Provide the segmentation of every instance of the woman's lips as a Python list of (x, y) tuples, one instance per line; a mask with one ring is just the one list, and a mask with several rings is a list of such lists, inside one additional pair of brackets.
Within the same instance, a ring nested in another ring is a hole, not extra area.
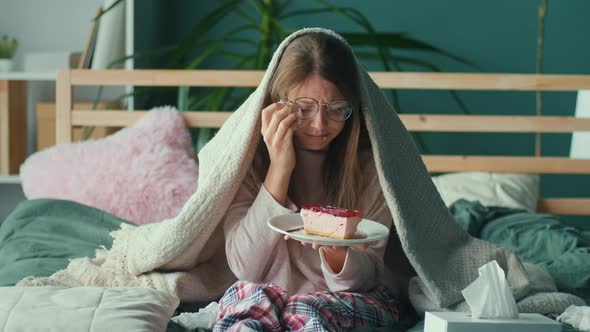
[(307, 136), (318, 139), (325, 138), (326, 138), (330, 135), (326, 133), (324, 134), (312, 134), (306, 133)]

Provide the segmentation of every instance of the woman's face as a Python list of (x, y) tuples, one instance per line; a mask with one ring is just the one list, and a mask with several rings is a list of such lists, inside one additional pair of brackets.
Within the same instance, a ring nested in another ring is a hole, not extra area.
[(309, 150), (327, 150), (334, 138), (338, 136), (345, 126), (345, 121), (336, 121), (329, 117), (325, 105), (335, 100), (343, 100), (345, 98), (334, 84), (324, 79), (320, 76), (316, 74), (311, 74), (307, 79), (288, 93), (288, 98), (291, 102), (302, 97), (307, 97), (315, 99), (321, 104), (319, 109), (314, 116), (308, 119), (299, 120), (299, 125), (294, 134), (294, 142), (296, 146)]

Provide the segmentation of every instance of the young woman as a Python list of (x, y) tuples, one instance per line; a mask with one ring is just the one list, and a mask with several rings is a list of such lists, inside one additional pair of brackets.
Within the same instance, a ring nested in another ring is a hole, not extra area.
[(287, 46), (272, 77), (261, 121), (262, 137), (254, 162), (223, 220), (227, 255), (230, 268), (240, 280), (229, 289), (220, 301), (221, 310), (214, 330), (304, 330), (335, 331), (364, 326), (370, 327), (393, 326), (399, 322), (399, 302), (394, 295), (395, 286), (383, 260), (387, 239), (366, 247), (320, 247), (298, 242), (273, 231), (266, 225), (268, 218), (297, 211), (302, 204), (321, 204), (361, 210), (364, 217), (392, 227), (392, 218), (381, 191), (361, 111), (356, 61), (348, 46), (335, 37), (321, 33), (308, 33), (296, 38)]

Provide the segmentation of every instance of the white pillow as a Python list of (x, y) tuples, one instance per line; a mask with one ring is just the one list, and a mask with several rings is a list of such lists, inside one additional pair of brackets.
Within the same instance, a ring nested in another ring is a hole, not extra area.
[(130, 331), (164, 331), (175, 309), (179, 303), (179, 299), (174, 295), (153, 289), (138, 287), (121, 287), (113, 288), (91, 287), (80, 287), (68, 288), (53, 286), (17, 287), (0, 287), (0, 326), (4, 326), (4, 331), (91, 331), (95, 332)]
[(530, 174), (487, 173), (485, 172), (465, 172), (461, 173), (452, 173), (433, 177), (433, 181), (446, 205), (449, 206), (460, 198), (472, 201), (478, 201), (485, 206), (497, 206), (511, 208), (523, 209), (533, 212), (536, 210), (537, 203), (539, 196), (539, 176)]

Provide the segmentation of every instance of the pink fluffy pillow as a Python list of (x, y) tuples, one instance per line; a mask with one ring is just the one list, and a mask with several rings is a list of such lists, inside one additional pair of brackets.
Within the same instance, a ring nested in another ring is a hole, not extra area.
[(181, 114), (172, 107), (164, 107), (151, 110), (135, 124), (103, 139), (60, 145), (32, 154), (21, 167), (20, 172), (24, 193), (28, 199), (43, 198), (65, 199), (95, 207), (137, 224), (153, 223), (176, 215), (190, 196), (196, 190), (198, 170), (190, 136)]

